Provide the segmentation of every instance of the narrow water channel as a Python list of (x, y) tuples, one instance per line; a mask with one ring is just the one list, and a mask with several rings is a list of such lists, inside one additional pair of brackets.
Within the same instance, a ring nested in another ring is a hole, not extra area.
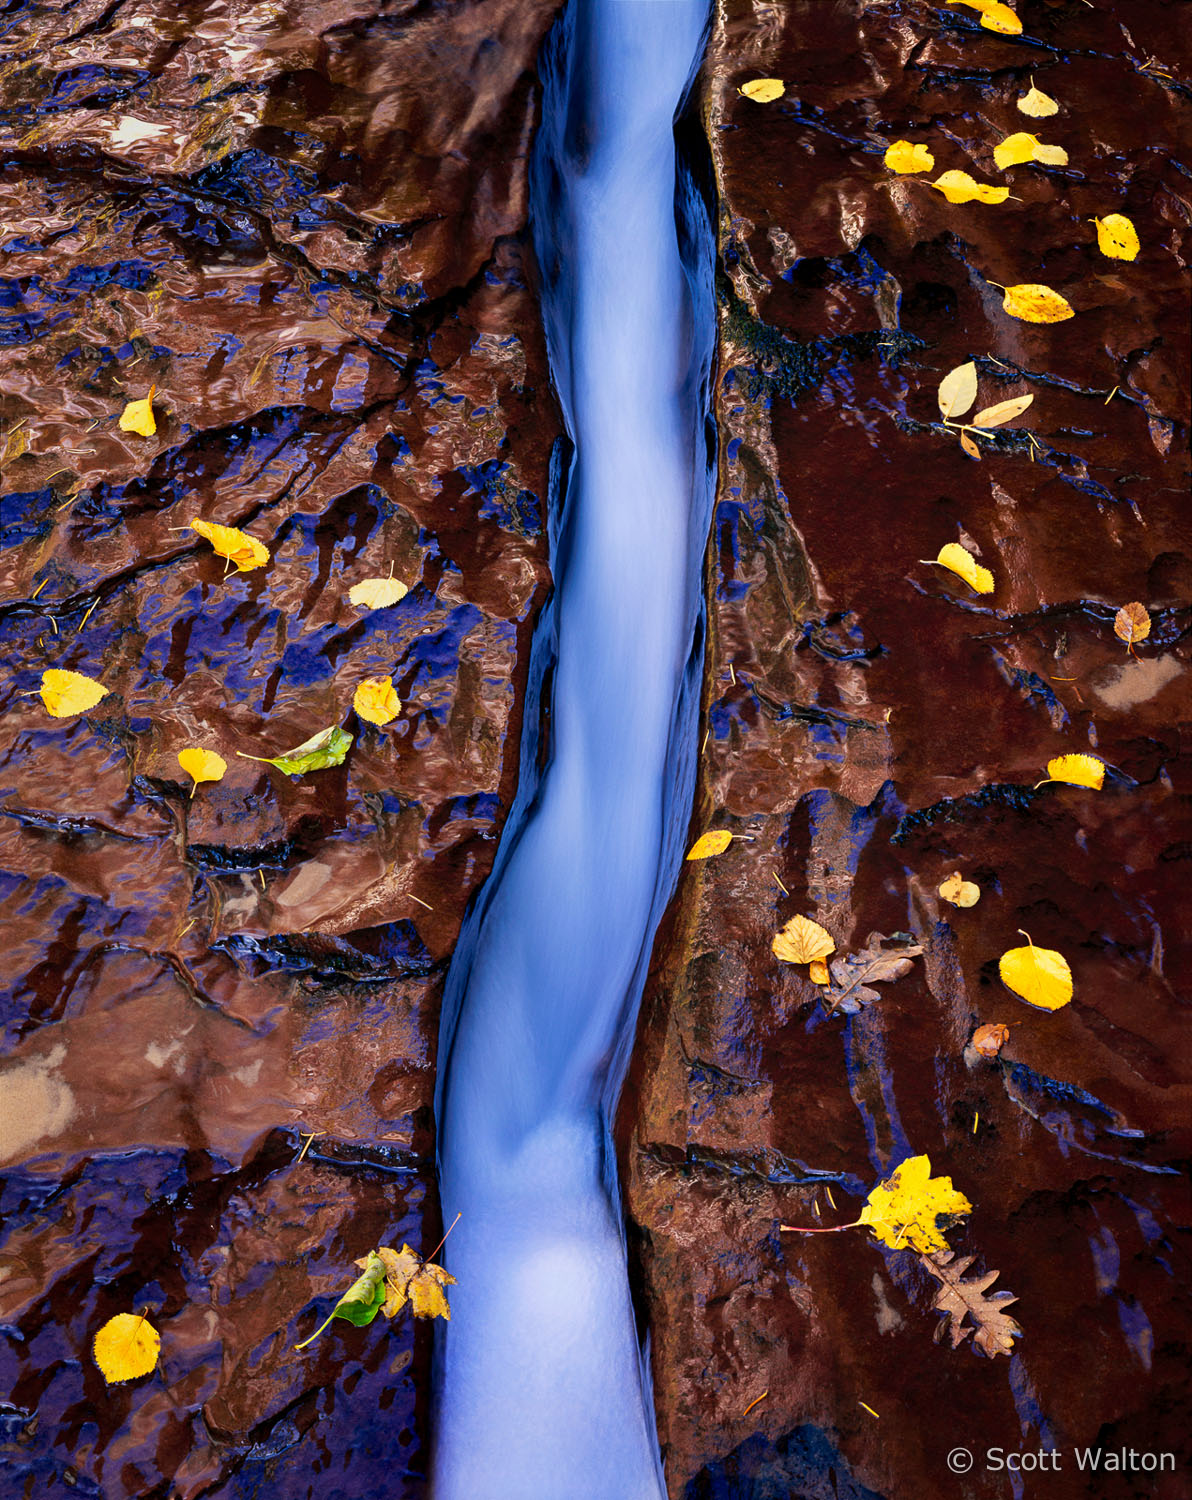
[(458, 1281), (439, 1359), (434, 1470), (436, 1500), (658, 1500), (663, 1491), (650, 1394), (628, 1289), (623, 1231), (608, 1124), (634, 1022), (654, 928), (674, 883), (690, 808), (703, 642), (700, 575), (712, 488), (707, 388), (714, 333), (710, 224), (674, 128), (702, 49), (707, 0), (572, 0), (543, 53), (544, 111), (532, 174), (532, 213), (553, 379), (572, 442), (552, 499), (552, 564), (557, 586), (535, 640), (521, 788), (489, 883), (463, 929), (444, 1007), (438, 1111), (444, 1213), (462, 1218), (447, 1244), (446, 1262)]

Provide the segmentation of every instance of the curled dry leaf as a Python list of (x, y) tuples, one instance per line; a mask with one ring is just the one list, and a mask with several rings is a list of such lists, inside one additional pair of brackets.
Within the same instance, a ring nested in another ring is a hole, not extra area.
[(782, 961), (794, 964), (810, 963), (818, 959), (822, 960), (835, 951), (835, 942), (829, 933), (819, 924), (798, 914), (788, 921), (772, 941), (772, 952)]
[(944, 1250), (919, 1257), (924, 1267), (941, 1284), (933, 1300), (933, 1308), (946, 1316), (939, 1322), (934, 1336), (937, 1344), (948, 1331), (953, 1350), (972, 1333), (974, 1347), (987, 1357), (1013, 1354), (1013, 1339), (1023, 1333), (1020, 1325), (1003, 1310), (1018, 1300), (1015, 1294), (1004, 1290), (989, 1294), (988, 1289), (1000, 1274), (997, 1270), (966, 1278), (964, 1274), (975, 1257), (954, 1258), (954, 1251)]
[(193, 779), (192, 796), (200, 783), (220, 781), (226, 773), (227, 763), (218, 753), (198, 747), (188, 747), (179, 752), (177, 757), (180, 767)]
[(396, 578), (368, 578), (352, 586), (349, 591), (349, 600), (354, 606), (371, 609), (383, 608), (398, 602), (408, 594), (408, 587)]
[(1002, 425), (1020, 415), (1033, 403), (1034, 397), (1033, 393), (1006, 400), (981, 410), (972, 419), (972, 425), (984, 428), (992, 428)]
[(1016, 35), (1022, 33), (1022, 23), (1012, 8), (1001, 0), (947, 0), (947, 4), (961, 4), (980, 12), (980, 24), (987, 29), (1001, 34)]
[(156, 1366), (160, 1348), (160, 1336), (144, 1316), (122, 1313), (108, 1319), (95, 1336), (93, 1350), (95, 1361), (107, 1383), (114, 1384), (136, 1379), (150, 1373)]
[(1092, 219), (1097, 231), (1098, 248), (1106, 257), (1130, 261), (1136, 259), (1140, 249), (1139, 237), (1131, 220), (1123, 215), (1114, 213), (1100, 219)]
[(120, 416), (119, 425), (121, 430), (148, 437), (156, 435), (156, 422), (152, 403), (156, 387), (152, 384), (147, 397), (128, 403)]
[(48, 713), (55, 718), (71, 717), (85, 712), (94, 707), (110, 691), (101, 683), (85, 675), (62, 669), (47, 669), (43, 673), (39, 694)]
[(1045, 1010), (1057, 1010), (1071, 1001), (1073, 993), (1071, 973), (1067, 960), (1058, 951), (1034, 946), (1028, 937), (1027, 945), (1006, 951), (999, 959), (999, 975), (1010, 990), (1028, 1003)]
[(775, 78), (760, 78), (746, 83), (739, 88), (740, 93), (754, 102), (763, 103), (773, 102), (782, 97), (785, 86), (783, 81)]
[(1052, 116), (1058, 113), (1059, 105), (1057, 101), (1035, 87), (1032, 79), (1032, 85), (1027, 94), (1018, 97), (1016, 104), (1017, 109), (1028, 116), (1039, 118)]
[(977, 201), (988, 204), (999, 204), (1005, 202), (1009, 195), (1008, 187), (978, 183), (968, 172), (950, 168), (930, 185), (943, 194), (948, 202), (955, 204)]
[(1004, 170), (1014, 165), (1035, 161), (1041, 164), (1062, 166), (1068, 164), (1068, 154), (1062, 147), (1046, 144), (1040, 141), (1037, 136), (1027, 132), (1017, 132), (1005, 138), (994, 147), (994, 158), (999, 169)]
[(1152, 622), (1146, 607), (1141, 602), (1133, 602), (1125, 605), (1117, 611), (1114, 621), (1114, 634), (1129, 646), (1145, 639), (1150, 634)]
[(988, 1059), (996, 1058), (1009, 1038), (1009, 1028), (1001, 1023), (987, 1023), (976, 1028), (970, 1040), (970, 1045), (982, 1057)]
[(688, 861), (705, 859), (723, 853), (730, 845), (733, 835), (727, 830), (712, 830), (701, 835), (691, 847), (686, 856)]
[(1047, 765), (1047, 776), (1035, 786), (1040, 786), (1049, 782), (1064, 782), (1100, 790), (1103, 785), (1105, 773), (1105, 763), (1096, 757), (1081, 753), (1074, 753), (1052, 758)]
[(891, 1176), (871, 1191), (857, 1221), (868, 1227), (879, 1241), (894, 1249), (910, 1247), (922, 1252), (947, 1250), (940, 1221), (970, 1214), (973, 1207), (967, 1198), (953, 1187), (950, 1177), (932, 1178), (929, 1158), (925, 1154), (904, 1160)]
[(955, 367), (944, 376), (939, 385), (937, 393), (939, 408), (943, 417), (947, 419), (967, 413), (977, 398), (977, 373), (975, 363), (970, 361), (965, 364)]
[(380, 678), (366, 678), (356, 687), (353, 703), (354, 710), (360, 718), (383, 727), (397, 717), (401, 710), (402, 705), (393, 687), (391, 676)]
[(938, 887), (938, 893), (941, 898), (960, 908), (970, 908), (976, 904), (980, 898), (980, 887), (973, 882), (964, 880), (959, 872), (955, 872)]
[(235, 565), (240, 572), (248, 572), (269, 562), (269, 554), (263, 544), (242, 530), (196, 519), (190, 523), (190, 528), (209, 542), (215, 552)]
[(928, 147), (921, 143), (916, 144), (903, 140), (892, 142), (884, 154), (884, 165), (896, 173), (904, 175), (931, 171), (935, 167), (934, 158)]
[(948, 569), (961, 578), (978, 594), (992, 593), (994, 589), (994, 581), (992, 572), (979, 564), (968, 550), (958, 543), (948, 543), (943, 546), (934, 562)]
[(1022, 321), (1037, 323), (1050, 323), (1063, 321), (1074, 316), (1074, 310), (1062, 295), (1043, 285), (1027, 283), (1000, 288), (1003, 292), (1003, 308), (1011, 316)]

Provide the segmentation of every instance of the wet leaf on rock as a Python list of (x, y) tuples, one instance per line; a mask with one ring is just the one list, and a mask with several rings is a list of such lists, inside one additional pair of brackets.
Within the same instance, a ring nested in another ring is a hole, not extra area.
[(1072, 753), (1053, 758), (1047, 763), (1047, 776), (1035, 786), (1040, 786), (1050, 782), (1063, 782), (1099, 790), (1104, 786), (1105, 763), (1096, 757), (1081, 753)]
[(152, 384), (147, 397), (129, 402), (125, 407), (119, 419), (119, 426), (121, 430), (147, 437), (155, 435), (157, 428), (152, 402), (156, 387)]
[(1035, 946), (1028, 937), (1027, 945), (1005, 951), (999, 960), (999, 975), (1010, 990), (1028, 1003), (1045, 1010), (1057, 1010), (1070, 1002), (1074, 990), (1068, 961), (1057, 951)]
[(947, 0), (947, 4), (961, 4), (978, 11), (980, 15), (980, 24), (987, 29), (1001, 34), (1016, 35), (1022, 32), (1022, 23), (1012, 8), (1001, 0)]
[(687, 861), (702, 860), (722, 853), (729, 847), (733, 836), (730, 831), (714, 830), (705, 833), (699, 837), (691, 847), (686, 856)]
[(263, 757), (237, 752), (241, 757), (273, 765), (287, 774), (298, 775), (320, 769), (340, 766), (355, 738), (337, 726), (330, 726), (293, 749), (276, 757)]
[(887, 949), (884, 945), (892, 941), (880, 933), (872, 933), (863, 950), (833, 959), (830, 965), (831, 984), (821, 999), (825, 1009), (833, 1013), (854, 1014), (864, 1006), (880, 998), (879, 992), (871, 987), (877, 983), (891, 982), (903, 976), (913, 968), (912, 959), (923, 954), (922, 945), (900, 943)]
[(55, 718), (69, 717), (83, 713), (94, 707), (110, 691), (101, 683), (85, 675), (62, 669), (47, 669), (43, 673), (39, 694), (48, 713)]
[(942, 547), (934, 563), (950, 570), (964, 581), (978, 594), (992, 593), (994, 589), (994, 580), (991, 571), (977, 563), (972, 554), (959, 543), (948, 543)]
[(363, 1272), (337, 1302), (325, 1321), (305, 1340), (295, 1346), (296, 1351), (305, 1348), (336, 1318), (345, 1320), (356, 1326), (366, 1326), (372, 1322), (386, 1301), (385, 1279), (387, 1266), (381, 1255), (374, 1251), (364, 1260), (355, 1263), (364, 1266)]
[(391, 677), (366, 678), (356, 687), (353, 703), (354, 710), (360, 718), (382, 727), (393, 721), (401, 711), (402, 705), (393, 687)]
[(739, 93), (755, 102), (762, 103), (773, 102), (782, 97), (785, 86), (783, 81), (775, 78), (763, 78), (750, 81), (739, 87)]
[(970, 908), (976, 904), (980, 898), (980, 887), (973, 882), (964, 880), (959, 872), (955, 872), (938, 887), (938, 893), (941, 898), (960, 908)]
[(408, 594), (408, 586), (396, 579), (390, 578), (368, 578), (352, 586), (349, 591), (349, 600), (353, 605), (361, 608), (376, 609), (387, 607), (398, 602)]
[(999, 169), (1004, 170), (1014, 165), (1035, 161), (1047, 165), (1068, 165), (1068, 155), (1064, 148), (1041, 142), (1038, 137), (1028, 132), (1017, 132), (1006, 137), (994, 147), (994, 159)]
[(1032, 117), (1039, 118), (1052, 116), (1059, 112), (1058, 102), (1034, 86), (1032, 78), (1030, 91), (1016, 99), (1016, 106), (1020, 112)]
[(785, 924), (772, 941), (772, 951), (781, 961), (794, 964), (810, 963), (818, 959), (823, 959), (835, 951), (835, 942), (829, 933), (819, 924), (798, 914)]
[(972, 425), (984, 428), (992, 428), (1002, 425), (1020, 415), (1033, 403), (1034, 394), (1027, 394), (1019, 397), (1009, 399), (979, 411), (972, 419)]
[[(440, 1317), (450, 1321), (450, 1309), (444, 1287), (457, 1281), (441, 1266), (425, 1260), (404, 1243), (399, 1253), (383, 1246), (376, 1253), (383, 1260), (386, 1270), (386, 1294), (382, 1308), (385, 1317), (394, 1317), (408, 1302), (415, 1317), (425, 1319)], [(365, 1261), (356, 1261), (357, 1266), (364, 1265)]]
[(974, 404), (977, 394), (977, 373), (975, 363), (970, 361), (949, 371), (940, 382), (937, 393), (939, 408), (943, 417), (947, 419), (966, 413)]
[(1150, 634), (1152, 622), (1146, 607), (1140, 602), (1133, 602), (1125, 605), (1117, 611), (1114, 621), (1114, 633), (1129, 646), (1145, 639)]
[(887, 168), (899, 174), (909, 174), (927, 172), (934, 169), (934, 158), (928, 147), (921, 143), (916, 144), (903, 140), (892, 142), (884, 154), (884, 163)]
[(93, 1345), (94, 1358), (106, 1382), (112, 1384), (133, 1380), (150, 1373), (156, 1366), (160, 1348), (160, 1336), (144, 1316), (122, 1313), (108, 1320), (96, 1334)]
[(827, 986), (831, 983), (828, 965), (824, 960), (815, 960), (810, 963), (808, 971), (808, 977), (812, 983), (821, 986)]
[(1019, 320), (1036, 323), (1051, 323), (1063, 321), (1074, 316), (1074, 310), (1062, 295), (1044, 285), (1027, 283), (998, 288), (1003, 291), (1003, 308), (1011, 316)]
[(1139, 237), (1131, 220), (1123, 215), (1114, 213), (1100, 219), (1092, 219), (1097, 231), (1098, 248), (1106, 257), (1130, 261), (1136, 259), (1140, 249)]
[(192, 798), (199, 784), (207, 782), (219, 782), (227, 771), (227, 763), (218, 753), (198, 747), (188, 747), (179, 752), (177, 757), (180, 767), (193, 779)]
[(1009, 1038), (1009, 1028), (1003, 1023), (986, 1023), (975, 1029), (969, 1044), (982, 1057), (988, 1059), (996, 1058)]
[(958, 1218), (972, 1212), (972, 1206), (968, 1199), (953, 1187), (950, 1177), (932, 1178), (929, 1158), (924, 1154), (903, 1161), (891, 1176), (871, 1190), (857, 1222), (869, 1228), (878, 1240), (894, 1249), (911, 1248), (924, 1252), (948, 1250), (939, 1220)]
[(989, 1295), (988, 1290), (1000, 1273), (996, 1270), (972, 1277), (965, 1277), (964, 1273), (974, 1261), (972, 1255), (956, 1259), (954, 1252), (946, 1249), (919, 1257), (923, 1266), (940, 1284), (933, 1301), (933, 1308), (946, 1316), (936, 1325), (935, 1342), (941, 1342), (945, 1332), (949, 1333), (953, 1350), (971, 1334), (974, 1346), (987, 1357), (1012, 1354), (1014, 1337), (1022, 1333), (1020, 1325), (1003, 1310), (1019, 1299), (1006, 1289)]
[(246, 572), (265, 565), (269, 560), (269, 554), (263, 544), (242, 530), (196, 519), (190, 523), (190, 528), (209, 542), (215, 552), (236, 566), (239, 571)]
[(954, 168), (945, 172), (931, 183), (932, 187), (941, 192), (948, 202), (955, 204), (977, 201), (988, 204), (999, 204), (1005, 202), (1009, 196), (1009, 188), (979, 183), (968, 173)]

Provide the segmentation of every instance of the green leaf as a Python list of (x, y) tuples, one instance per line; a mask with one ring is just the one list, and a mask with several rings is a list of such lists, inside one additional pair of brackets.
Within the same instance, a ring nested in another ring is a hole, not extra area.
[(295, 1346), (296, 1351), (303, 1349), (317, 1337), (334, 1318), (341, 1318), (357, 1326), (365, 1326), (371, 1323), (386, 1301), (386, 1262), (374, 1251), (369, 1254), (365, 1270), (335, 1305), (328, 1317), (308, 1339)]
[(337, 726), (330, 726), (291, 750), (277, 757), (260, 757), (237, 752), (242, 757), (273, 765), (287, 774), (298, 775), (320, 769), (339, 766), (343, 763), (354, 737)]

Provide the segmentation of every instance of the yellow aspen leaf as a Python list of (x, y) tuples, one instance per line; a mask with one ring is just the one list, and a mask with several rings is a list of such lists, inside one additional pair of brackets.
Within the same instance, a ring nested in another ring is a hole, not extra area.
[(1050, 781), (1081, 785), (1097, 790), (1102, 789), (1105, 772), (1105, 763), (1096, 757), (1081, 753), (1072, 753), (1053, 758), (1047, 762), (1047, 777), (1035, 785), (1040, 786)]
[(762, 103), (773, 102), (782, 97), (785, 88), (784, 81), (773, 78), (762, 78), (749, 81), (740, 87), (739, 92), (744, 96), (755, 102)]
[(1017, 109), (1024, 114), (1037, 118), (1048, 117), (1057, 114), (1060, 106), (1057, 101), (1035, 87), (1032, 79), (1032, 86), (1026, 94), (1018, 97), (1016, 104)]
[(190, 523), (190, 528), (210, 543), (216, 553), (235, 565), (240, 572), (248, 572), (269, 562), (269, 554), (264, 545), (242, 530), (196, 519)]
[(122, 1312), (108, 1320), (96, 1334), (93, 1345), (94, 1358), (106, 1382), (112, 1384), (133, 1380), (150, 1373), (156, 1367), (160, 1346), (160, 1336), (145, 1317)]
[(686, 855), (686, 860), (702, 860), (722, 853), (729, 847), (733, 836), (730, 831), (714, 830), (705, 833), (698, 838)]
[(916, 144), (903, 140), (892, 142), (884, 154), (884, 165), (891, 170), (903, 175), (930, 171), (934, 169), (934, 156), (925, 144)]
[(977, 398), (977, 373), (975, 363), (971, 361), (950, 370), (941, 381), (937, 393), (939, 408), (943, 417), (947, 419), (967, 413)]
[(391, 677), (363, 679), (355, 690), (353, 706), (359, 717), (380, 726), (385, 726), (399, 715), (402, 705), (393, 687)]
[(809, 964), (808, 975), (811, 982), (820, 986), (828, 986), (831, 982), (828, 964), (822, 960), (814, 960)]
[(408, 587), (396, 578), (368, 578), (352, 586), (349, 591), (349, 600), (354, 606), (371, 609), (383, 608), (398, 602), (408, 594)]
[(947, 1250), (941, 1221), (970, 1214), (973, 1207), (966, 1197), (953, 1187), (950, 1177), (932, 1178), (929, 1158), (925, 1154), (904, 1160), (891, 1176), (871, 1190), (857, 1222), (867, 1226), (879, 1241), (894, 1249), (910, 1247), (923, 1253)]
[(979, 461), (981, 456), (978, 447), (971, 437), (966, 433), (961, 433), (959, 439), (962, 450), (971, 458)]
[(987, 29), (1001, 34), (1016, 35), (1022, 32), (1022, 25), (1016, 13), (1001, 0), (947, 0), (947, 4), (962, 4), (980, 12), (980, 24)]
[(1092, 219), (1097, 231), (1098, 247), (1102, 254), (1110, 258), (1133, 261), (1139, 253), (1140, 243), (1135, 227), (1130, 219), (1120, 214), (1109, 214), (1104, 219)]
[(976, 904), (980, 897), (980, 887), (973, 882), (964, 880), (959, 872), (955, 872), (938, 887), (938, 893), (941, 898), (960, 908), (970, 908)]
[(942, 547), (935, 561), (960, 577), (977, 593), (982, 594), (992, 593), (994, 589), (994, 578), (990, 571), (979, 564), (968, 550), (958, 543), (948, 543)]
[(218, 753), (198, 747), (188, 747), (179, 752), (177, 757), (180, 767), (193, 779), (192, 796), (200, 783), (220, 781), (226, 773), (227, 763)]
[(152, 402), (156, 387), (151, 385), (148, 396), (142, 399), (133, 401), (127, 404), (119, 418), (119, 429), (147, 437), (155, 435), (157, 428)]
[(835, 951), (836, 946), (832, 937), (820, 924), (798, 914), (788, 921), (772, 941), (772, 952), (782, 961), (794, 964), (802, 964), (824, 959)]
[(1115, 615), (1114, 624), (1115, 635), (1129, 646), (1146, 638), (1151, 632), (1151, 618), (1145, 606), (1139, 602), (1133, 602), (1123, 606)]
[(994, 158), (999, 169), (1004, 170), (1013, 165), (1034, 161), (1049, 165), (1067, 165), (1068, 156), (1064, 148), (1043, 143), (1035, 135), (1025, 132), (1018, 132), (1006, 137), (994, 147)]
[(94, 707), (110, 691), (98, 681), (82, 674), (63, 669), (47, 669), (43, 673), (39, 694), (48, 713), (55, 718), (69, 717), (83, 713)]
[(1064, 166), (1068, 164), (1069, 160), (1068, 154), (1064, 148), (1056, 145), (1039, 142), (1036, 147), (1035, 160), (1043, 165)]
[(992, 428), (1002, 425), (1020, 415), (1031, 405), (1034, 399), (1033, 393), (1010, 399), (981, 410), (972, 418), (972, 425), (984, 428)]
[(999, 959), (999, 975), (1010, 990), (1030, 1004), (1042, 1009), (1057, 1010), (1072, 1000), (1073, 988), (1070, 968), (1066, 959), (1057, 951), (1034, 946), (1028, 937), (1027, 945), (1006, 951)]
[(1009, 1039), (1009, 1029), (1004, 1023), (987, 1023), (977, 1027), (970, 1040), (970, 1044), (977, 1053), (984, 1058), (991, 1059), (998, 1056), (1002, 1048)]
[(1004, 310), (1016, 319), (1036, 323), (1051, 323), (1063, 321), (1074, 316), (1074, 310), (1062, 295), (1041, 284), (1019, 284), (1002, 288)]
[(977, 183), (969, 173), (960, 170), (953, 169), (943, 172), (930, 186), (941, 192), (950, 203), (957, 204), (975, 201), (991, 204), (1000, 204), (1009, 197), (1008, 187)]

